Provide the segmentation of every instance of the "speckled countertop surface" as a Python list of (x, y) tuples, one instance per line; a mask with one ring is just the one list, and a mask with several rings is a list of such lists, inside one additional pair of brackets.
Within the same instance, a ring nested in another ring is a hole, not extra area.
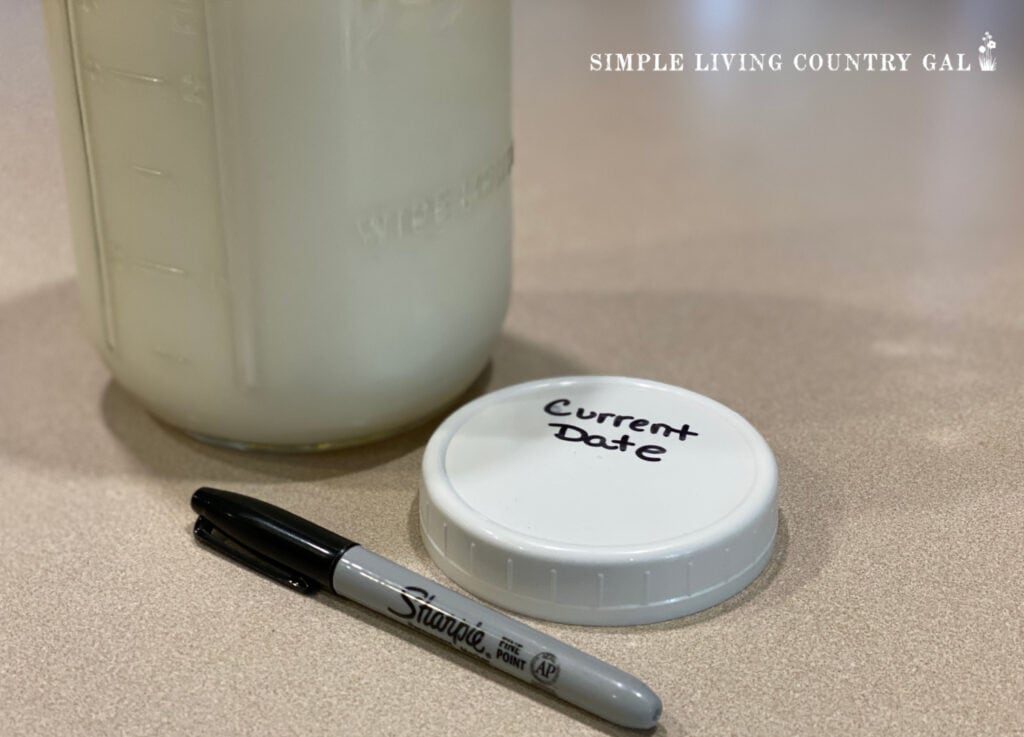
[[(1024, 420), (1024, 12), (1018, 2), (785, 3), (540, 0), (516, 5), (516, 273), (512, 308), (486, 386), (569, 373), (629, 374), (686, 386), (731, 405), (757, 426), (776, 452), (780, 471), (781, 528), (775, 558), (751, 589), (711, 611), (652, 627), (595, 629), (538, 623), (538, 627), (641, 676), (663, 696), (665, 735), (1024, 735), (1024, 492), (1022, 488)], [(416, 571), (441, 579), (419, 540), (416, 492), (428, 427), (367, 448), (313, 457), (243, 455), (202, 446), (155, 422), (112, 381), (79, 330), (68, 226), (38, 3), (12, 0), (0, 7), (0, 603), (0, 735), (572, 735), (625, 733), (338, 600), (302, 597), (243, 573), (192, 544), (188, 495), (201, 483), (257, 494), (345, 532)], [(589, 54), (602, 51), (781, 51), (787, 60), (798, 51), (975, 52), (986, 29), (999, 40), (999, 71), (875, 73), (589, 73)]]

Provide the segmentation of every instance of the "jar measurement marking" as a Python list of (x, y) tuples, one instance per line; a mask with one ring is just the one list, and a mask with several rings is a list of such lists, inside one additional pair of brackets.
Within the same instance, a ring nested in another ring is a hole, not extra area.
[(160, 179), (168, 176), (165, 171), (158, 169), (135, 164), (132, 164), (130, 168), (137, 173), (146, 177), (151, 178)]
[(137, 72), (108, 66), (104, 66), (93, 60), (88, 60), (82, 65), (87, 73), (94, 77), (99, 76), (107, 76), (138, 83), (157, 86), (166, 84), (165, 78), (146, 73)]
[[(148, 73), (101, 65), (93, 60), (89, 60), (82, 66), (91, 79), (106, 77), (121, 80), (146, 86), (159, 87), (170, 87), (169, 79)], [(180, 97), (184, 102), (202, 105), (207, 104), (208, 84), (204, 78), (193, 74), (184, 74), (177, 82), (177, 90)]]
[(164, 360), (179, 366), (188, 366), (191, 362), (187, 358), (178, 354), (159, 348), (155, 348), (151, 351), (159, 357)]
[(127, 267), (141, 269), (154, 272), (165, 275), (177, 277), (189, 277), (188, 271), (172, 265), (155, 262), (137, 258), (118, 255), (118, 262)]

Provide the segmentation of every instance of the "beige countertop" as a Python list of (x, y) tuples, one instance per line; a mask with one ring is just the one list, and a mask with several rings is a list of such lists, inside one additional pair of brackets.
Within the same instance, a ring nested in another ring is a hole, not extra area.
[[(1024, 509), (1022, 488), (1024, 417), (1024, 7), (1019, 2), (785, 3), (539, 0), (516, 6), (516, 270), (512, 307), (486, 383), (492, 388), (532, 378), (581, 373), (633, 375), (682, 385), (718, 399), (746, 416), (766, 437), (779, 459), (781, 523), (775, 559), (749, 590), (717, 608), (669, 623), (618, 629), (536, 625), (643, 678), (663, 697), (665, 709), (658, 735), (1024, 735)], [(573, 735), (626, 733), (341, 601), (300, 597), (213, 557), (191, 541), (189, 494), (202, 483), (253, 493), (341, 530), (409, 568), (444, 581), (419, 540), (416, 497), (421, 457), (431, 426), (363, 449), (310, 457), (246, 455), (203, 446), (157, 423), (113, 382), (80, 331), (56, 132), (38, 2), (9, 0), (0, 7), (0, 703), (1, 735)], [(787, 68), (779, 72), (588, 72), (591, 52), (780, 52)], [(789, 65), (799, 51), (913, 53), (908, 72), (796, 72)], [(921, 56), (965, 51), (971, 72), (925, 72)], [(1000, 42), (996, 73), (977, 70), (977, 45), (987, 29)]]

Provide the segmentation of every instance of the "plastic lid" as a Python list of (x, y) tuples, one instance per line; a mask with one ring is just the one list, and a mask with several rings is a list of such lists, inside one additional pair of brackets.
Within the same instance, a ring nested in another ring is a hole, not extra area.
[(435, 432), (424, 454), (419, 523), (429, 555), (450, 578), (480, 597), (524, 615), (574, 624), (619, 625), (657, 622), (689, 614), (725, 601), (755, 579), (770, 558), (777, 528), (776, 463), (767, 443), (739, 414), (700, 394), (665, 384), (619, 377), (574, 377), (537, 381), (506, 388), (473, 401), (450, 416)]

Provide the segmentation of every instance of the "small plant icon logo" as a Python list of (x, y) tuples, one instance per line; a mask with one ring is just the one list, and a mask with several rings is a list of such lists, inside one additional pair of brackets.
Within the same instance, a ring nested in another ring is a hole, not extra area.
[(995, 52), (996, 44), (990, 32), (986, 31), (982, 39), (982, 43), (979, 47), (979, 66), (984, 71), (995, 71), (997, 67), (996, 56)]

